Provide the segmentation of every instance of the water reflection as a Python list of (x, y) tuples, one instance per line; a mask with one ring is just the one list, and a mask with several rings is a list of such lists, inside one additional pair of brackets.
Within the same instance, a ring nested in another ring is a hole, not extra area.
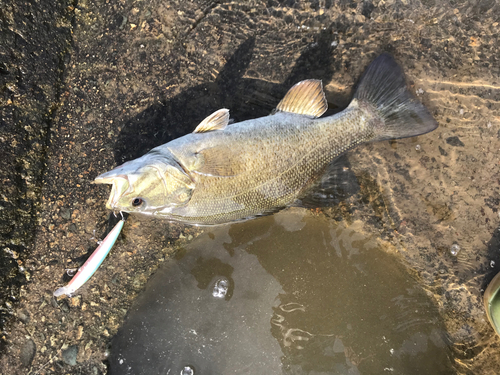
[(360, 224), (355, 223), (349, 227), (334, 224), (303, 209), (297, 209), (272, 216), (224, 227), (209, 229), (185, 249), (179, 258), (170, 262), (154, 276), (131, 310), (126, 322), (112, 342), (110, 365), (110, 374), (180, 374), (187, 365), (199, 374), (394, 374), (454, 373), (450, 353), (436, 308), (414, 280), (410, 278), (393, 257), (380, 249), (376, 239), (363, 233)]

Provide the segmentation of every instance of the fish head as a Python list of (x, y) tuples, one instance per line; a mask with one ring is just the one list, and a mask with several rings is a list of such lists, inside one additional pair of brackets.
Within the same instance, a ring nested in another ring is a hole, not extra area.
[(174, 207), (186, 204), (191, 197), (194, 187), (194, 182), (178, 164), (174, 163), (155, 161), (148, 163), (140, 158), (124, 164), (108, 172), (102, 174), (95, 179), (94, 184), (111, 184), (112, 188), (106, 207), (116, 212), (120, 211), (132, 213), (154, 214), (159, 211), (164, 211)]

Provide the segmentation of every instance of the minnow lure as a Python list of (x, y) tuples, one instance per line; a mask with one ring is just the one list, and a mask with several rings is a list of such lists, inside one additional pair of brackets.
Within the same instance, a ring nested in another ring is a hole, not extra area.
[(108, 234), (97, 248), (78, 271), (76, 274), (67, 285), (56, 290), (53, 294), (56, 297), (63, 295), (70, 297), (83, 285), (89, 280), (99, 267), (115, 243), (123, 227), (125, 220), (123, 217)]

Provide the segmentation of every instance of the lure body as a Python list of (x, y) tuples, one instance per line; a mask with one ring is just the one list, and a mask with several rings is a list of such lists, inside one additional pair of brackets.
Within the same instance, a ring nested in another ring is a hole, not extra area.
[(124, 220), (120, 220), (105, 238), (97, 248), (78, 271), (76, 274), (67, 285), (56, 290), (53, 294), (56, 297), (63, 295), (66, 295), (70, 297), (83, 285), (89, 280), (99, 267), (115, 243), (124, 225)]

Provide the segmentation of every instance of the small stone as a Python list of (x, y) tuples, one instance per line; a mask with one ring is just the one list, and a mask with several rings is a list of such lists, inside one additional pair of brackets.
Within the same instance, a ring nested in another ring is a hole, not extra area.
[(70, 308), (68, 303), (66, 299), (64, 300), (63, 300), (59, 306), (60, 306), (61, 311), (65, 312), (66, 313), (70, 311)]
[(30, 319), (29, 313), (26, 311), (22, 311), (17, 314), (19, 315), (17, 315), (20, 321), (25, 324), (29, 323)]
[(457, 147), (463, 147), (465, 146), (463, 142), (460, 140), (458, 136), (454, 136), (446, 138), (446, 142), (451, 145)]
[(20, 356), (21, 364), (25, 367), (29, 367), (31, 364), (33, 360), (36, 353), (36, 346), (33, 340), (29, 339), (22, 347), (20, 352)]
[(50, 302), (53, 308), (59, 308), (59, 306), (57, 300), (54, 296), (51, 296), (50, 298)]
[(77, 345), (73, 345), (71, 346), (70, 346), (66, 349), (62, 351), (62, 358), (65, 363), (71, 366), (75, 366), (77, 362), (76, 362), (78, 351), (78, 347)]
[(61, 217), (67, 220), (69, 220), (71, 217), (71, 210), (69, 209), (63, 209), (61, 212)]
[(81, 325), (78, 326), (77, 335), (77, 339), (80, 340), (83, 334), (83, 326)]

